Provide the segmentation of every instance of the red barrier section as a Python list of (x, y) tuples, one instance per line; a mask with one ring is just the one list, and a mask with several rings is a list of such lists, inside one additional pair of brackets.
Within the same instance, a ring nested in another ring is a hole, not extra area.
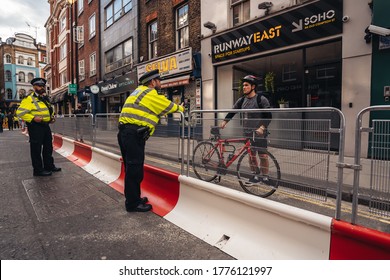
[(120, 159), (121, 163), (121, 172), (119, 177), (113, 182), (108, 185), (111, 187), (122, 194), (124, 194), (124, 181), (125, 173), (124, 166), (122, 158)]
[(175, 173), (168, 171), (155, 167), (148, 165), (144, 165), (144, 179), (141, 185), (141, 190), (142, 196), (147, 196), (149, 200), (153, 207), (153, 212), (162, 217), (169, 213), (176, 205), (178, 201), (179, 197), (180, 185), (178, 179), (179, 175)]
[(66, 157), (71, 161), (72, 161), (77, 165), (81, 167), (85, 166), (86, 165), (91, 161), (92, 157), (92, 150), (90, 146), (79, 142), (74, 142), (74, 151), (71, 156)]
[(62, 147), (63, 143), (63, 140), (61, 136), (54, 134), (53, 137), (53, 149), (56, 150)]
[(342, 221), (338, 221), (333, 219), (332, 228), (330, 250), (330, 260), (390, 260), (390, 234), (385, 233), (371, 229), (355, 225)]
[[(149, 200), (153, 207), (153, 212), (158, 215), (163, 217), (170, 212), (174, 208), (177, 203), (179, 196), (180, 185), (178, 179), (178, 174), (155, 167), (148, 165), (144, 165), (144, 178), (141, 185), (141, 192), (142, 196), (147, 196)], [(124, 179), (125, 175), (123, 162), (120, 176), (117, 180), (109, 184), (113, 188), (122, 194), (124, 194)]]

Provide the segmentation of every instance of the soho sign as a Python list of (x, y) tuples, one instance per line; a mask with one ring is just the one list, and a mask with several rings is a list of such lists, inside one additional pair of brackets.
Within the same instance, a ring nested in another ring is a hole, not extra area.
[(313, 15), (310, 17), (306, 17), (304, 20), (305, 27), (306, 26), (312, 24), (317, 24), (315, 23), (321, 22), (327, 20), (329, 20), (335, 17), (335, 13), (336, 14), (334, 10), (330, 10), (321, 14), (321, 13), (317, 15)]

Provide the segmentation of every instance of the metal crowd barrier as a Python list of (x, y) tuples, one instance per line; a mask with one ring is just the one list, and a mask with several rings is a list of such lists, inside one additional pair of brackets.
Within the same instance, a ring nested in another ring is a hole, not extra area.
[[(347, 187), (343, 175), (346, 168), (353, 169), (354, 175), (352, 194), (352, 223), (356, 223), (359, 216), (358, 208), (362, 206), (361, 200), (368, 201), (368, 206), (373, 215), (390, 218), (390, 121), (388, 116), (377, 117), (372, 113), (379, 111), (389, 112), (390, 106), (376, 106), (363, 109), (356, 118), (356, 138), (354, 164), (346, 164), (344, 160), (345, 130), (345, 118), (341, 111), (331, 107), (242, 110), (193, 110), (187, 120), (182, 113), (169, 116), (163, 119), (157, 126), (155, 134), (147, 141), (146, 154), (153, 157), (156, 163), (160, 162), (162, 168), (168, 161), (181, 164), (181, 174), (196, 177), (191, 166), (194, 147), (200, 142), (210, 138), (210, 127), (220, 124), (227, 112), (236, 112), (237, 114), (222, 131), (222, 137), (242, 137), (243, 121), (246, 113), (268, 111), (272, 113), (272, 119), (269, 126), (268, 149), (275, 157), (280, 165), (281, 174), (281, 183), (276, 193), (289, 193), (295, 196), (319, 200), (319, 204), (331, 201), (335, 208), (335, 218), (340, 220), (343, 190)], [(119, 147), (117, 143), (118, 122), (119, 114), (73, 115), (60, 116), (52, 126), (53, 132), (78, 140), (82, 139), (88, 144), (120, 155)], [(234, 172), (237, 167), (233, 165), (228, 173), (222, 177), (219, 185), (242, 190), (238, 185)], [(368, 134), (369, 144), (368, 159), (361, 159), (362, 133)], [(370, 126), (362, 125), (363, 117), (367, 112), (371, 113)], [(277, 200), (277, 195), (271, 196)]]
[[(354, 163), (351, 167), (354, 171), (352, 214), (352, 223), (356, 224), (358, 216), (358, 200), (363, 198), (368, 201), (368, 206), (371, 212), (382, 217), (390, 217), (390, 113), (390, 106), (373, 106), (364, 109), (359, 112), (356, 119), (355, 136), (355, 148)], [(367, 134), (369, 143), (368, 151), (368, 155), (370, 159), (369, 164), (362, 165), (360, 154), (361, 154), (363, 133)], [(367, 126), (363, 122), (363, 117), (370, 112), (370, 119)], [(360, 180), (363, 174), (369, 174), (368, 180)]]
[[(336, 166), (336, 162), (344, 162), (345, 118), (341, 111), (335, 108), (327, 107), (319, 108), (260, 109), (244, 110), (200, 110), (192, 112), (190, 121), (192, 142), (189, 142), (187, 156), (187, 175), (190, 175), (191, 155), (197, 143), (210, 138), (210, 127), (219, 125), (227, 113), (232, 112), (238, 113), (222, 131), (222, 138), (239, 138), (243, 136), (243, 125), (245, 114), (267, 112), (273, 113), (268, 129), (270, 133), (268, 137), (268, 149), (275, 157), (279, 163), (281, 174), (281, 180), (278, 191), (292, 193), (299, 196), (306, 196), (323, 201), (330, 195), (336, 198), (336, 210), (335, 217), (339, 219), (340, 215), (343, 180), (343, 166)], [(220, 185), (235, 185), (239, 188), (235, 172), (229, 172), (221, 180)], [(237, 166), (233, 164), (229, 169), (235, 171)]]
[[(120, 155), (120, 151), (117, 140), (119, 113), (100, 113), (95, 115), (89, 114), (76, 114), (63, 115), (56, 118), (56, 122), (52, 126), (52, 131), (75, 140), (84, 142), (98, 148)], [(184, 151), (186, 135), (187, 131), (185, 127), (186, 122), (183, 113), (179, 112), (162, 118), (160, 122), (157, 126), (153, 136), (149, 138), (146, 144), (146, 148), (147, 154), (161, 158), (181, 163), (181, 173), (184, 173)]]

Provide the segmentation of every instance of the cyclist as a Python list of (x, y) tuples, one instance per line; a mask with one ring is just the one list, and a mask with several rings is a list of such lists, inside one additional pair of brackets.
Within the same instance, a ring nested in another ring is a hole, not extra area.
[[(267, 137), (268, 133), (267, 128), (273, 115), (269, 112), (258, 112), (254, 113), (244, 113), (244, 118), (243, 122), (244, 128), (244, 136), (252, 139), (254, 130), (256, 133), (255, 141), (251, 144), (256, 147), (267, 148)], [(270, 108), (270, 104), (268, 99), (260, 93), (256, 93), (256, 89), (259, 82), (258, 78), (252, 75), (247, 75), (242, 79), (243, 89), (243, 96), (237, 100), (232, 109), (249, 109)], [(260, 160), (260, 170), (255, 167), (256, 159), (251, 159), (250, 165), (253, 175), (249, 180), (249, 184), (259, 183), (261, 181), (267, 184), (269, 180), (268, 175), (268, 166), (269, 168), (268, 156), (259, 150), (258, 152)], [(220, 126), (223, 129), (236, 113), (232, 112), (226, 115)], [(261, 170), (262, 177), (258, 175)]]

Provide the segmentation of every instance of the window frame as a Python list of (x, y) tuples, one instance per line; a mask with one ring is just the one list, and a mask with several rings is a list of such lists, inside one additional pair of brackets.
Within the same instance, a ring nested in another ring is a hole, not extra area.
[(34, 79), (35, 76), (34, 73), (30, 72), (27, 74), (27, 81), (30, 83), (32, 79)]
[(5, 57), (5, 63), (10, 64), (12, 64), (12, 56), (10, 54), (6, 54)]
[[(189, 46), (189, 4), (187, 3), (179, 7), (176, 11), (176, 31), (177, 49), (183, 49)], [(186, 14), (187, 18), (185, 23), (184, 24), (180, 26), (180, 11), (186, 8)], [(182, 45), (181, 40), (184, 36), (184, 42)], [(184, 33), (181, 32), (185, 31), (184, 32)]]
[[(131, 64), (133, 59), (134, 50), (133, 37), (130, 37), (130, 38), (123, 42), (117, 45), (108, 51), (104, 54), (105, 70), (106, 73), (108, 73), (116, 70), (120, 68)], [(127, 43), (128, 44), (130, 45), (130, 54), (126, 55), (128, 52), (128, 48), (126, 48)], [(120, 53), (120, 57), (118, 57), (119, 52)]]
[(18, 82), (23, 83), (25, 83), (26, 82), (25, 77), (25, 73), (21, 71), (18, 73)]
[(67, 54), (67, 44), (66, 44), (67, 42), (66, 41), (64, 42), (60, 45), (60, 61), (64, 60), (65, 58), (66, 60)]
[(79, 80), (81, 81), (85, 80), (85, 60), (83, 59), (78, 61), (78, 66)]
[(60, 18), (59, 23), (59, 33), (63, 32), (66, 28), (67, 24), (66, 21), (67, 23), (67, 19), (66, 15), (64, 15)]
[(78, 15), (79, 15), (83, 12), (84, 8), (84, 2), (83, 0), (79, 1), (81, 0), (77, 1), (77, 5)]
[[(149, 59), (152, 59), (158, 57), (158, 24), (157, 20), (155, 20), (148, 25), (148, 49)], [(152, 40), (152, 36), (153, 30), (152, 29), (155, 24), (156, 28), (156, 33), (153, 39)]]
[[(96, 15), (94, 12), (89, 18), (88, 22), (89, 30), (89, 39), (91, 39), (96, 36)], [(91, 20), (93, 19), (93, 24), (91, 24)]]
[(12, 72), (10, 70), (6, 70), (5, 73), (5, 82), (12, 82)]
[[(132, 10), (133, 8), (133, 0), (113, 0), (104, 8), (104, 12), (105, 28), (106, 28), (110, 27), (112, 25), (126, 14)], [(108, 12), (110, 12), (110, 16), (108, 18)]]
[(13, 98), (13, 93), (12, 89), (8, 88), (6, 90), (7, 99), (10, 100), (14, 99)]
[(93, 53), (89, 55), (89, 66), (90, 70), (89, 73), (89, 77), (95, 76), (96, 74), (96, 52), (93, 52)]
[[(232, 27), (234, 27), (244, 23), (250, 20), (250, 1), (248, 0), (231, 0), (230, 2), (231, 14), (232, 22), (231, 20)], [(237, 22), (236, 20), (235, 22), (236, 17), (234, 15), (235, 9), (239, 8), (239, 13)]]

